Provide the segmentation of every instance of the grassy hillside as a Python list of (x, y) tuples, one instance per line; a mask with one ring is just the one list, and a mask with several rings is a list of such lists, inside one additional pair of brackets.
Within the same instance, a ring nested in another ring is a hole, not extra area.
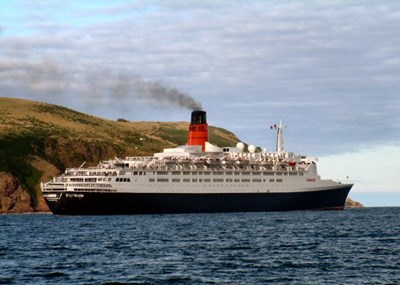
[[(82, 113), (60, 106), (26, 100), (6, 98), (0, 97), (0, 172), (10, 174), (24, 190), (28, 192), (31, 198), (30, 207), (35, 210), (42, 210), (46, 207), (42, 199), (39, 189), (40, 181), (45, 181), (58, 174), (68, 167), (78, 166), (85, 161), (90, 165), (96, 165), (100, 160), (115, 157), (142, 155), (150, 155), (165, 148), (186, 144), (187, 136), (188, 122), (117, 122), (96, 117)], [(220, 128), (210, 127), (210, 141), (214, 144), (221, 146), (229, 146), (234, 145), (239, 141), (233, 133)], [(12, 212), (18, 199), (12, 196), (14, 187), (10, 186), (16, 183), (5, 183), (0, 192), (0, 212)], [(7, 203), (7, 210), (3, 207)]]

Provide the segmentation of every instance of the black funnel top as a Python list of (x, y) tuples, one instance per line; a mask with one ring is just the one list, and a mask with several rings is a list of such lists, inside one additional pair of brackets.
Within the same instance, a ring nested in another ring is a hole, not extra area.
[(207, 124), (206, 116), (206, 112), (204, 111), (193, 111), (191, 115), (191, 123), (192, 125), (203, 124)]

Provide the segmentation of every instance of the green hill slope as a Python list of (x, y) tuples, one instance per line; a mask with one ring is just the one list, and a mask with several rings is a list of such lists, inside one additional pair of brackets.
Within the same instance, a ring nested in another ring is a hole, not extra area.
[[(6, 98), (0, 97), (0, 213), (34, 211), (44, 211), (48, 210), (43, 200), (39, 187), (40, 181), (46, 181), (59, 174), (67, 167), (77, 167), (85, 161), (87, 165), (95, 165), (101, 160), (116, 157), (143, 155), (150, 155), (165, 148), (186, 144), (187, 136), (188, 122), (118, 122), (104, 119), (82, 113), (60, 106), (26, 100)], [(214, 144), (221, 146), (228, 146), (235, 145), (239, 140), (234, 134), (223, 129), (210, 126), (210, 141)]]

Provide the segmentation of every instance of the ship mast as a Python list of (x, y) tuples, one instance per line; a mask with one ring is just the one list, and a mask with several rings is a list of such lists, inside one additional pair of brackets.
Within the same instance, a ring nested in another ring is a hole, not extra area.
[(283, 131), (282, 131), (284, 126), (282, 124), (282, 119), (280, 119), (280, 121), (279, 126), (276, 127), (277, 131), (276, 146), (276, 152), (282, 152), (284, 151), (283, 136)]

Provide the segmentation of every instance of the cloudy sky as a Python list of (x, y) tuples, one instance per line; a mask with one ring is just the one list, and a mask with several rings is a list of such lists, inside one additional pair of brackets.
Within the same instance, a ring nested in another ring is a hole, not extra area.
[(242, 140), (270, 150), (274, 148), (274, 133), (267, 127), (282, 118), (287, 126), (285, 130), (285, 145), (288, 150), (320, 157), (320, 173), (324, 178), (349, 179), (356, 183), (350, 196), (368, 205), (400, 205), (400, 2), (396, 1), (121, 1), (10, 1), (0, 2), (0, 96), (24, 98), (58, 104), (105, 118), (156, 121), (189, 121), (191, 109), (202, 108), (207, 111), (209, 123), (232, 131)]

